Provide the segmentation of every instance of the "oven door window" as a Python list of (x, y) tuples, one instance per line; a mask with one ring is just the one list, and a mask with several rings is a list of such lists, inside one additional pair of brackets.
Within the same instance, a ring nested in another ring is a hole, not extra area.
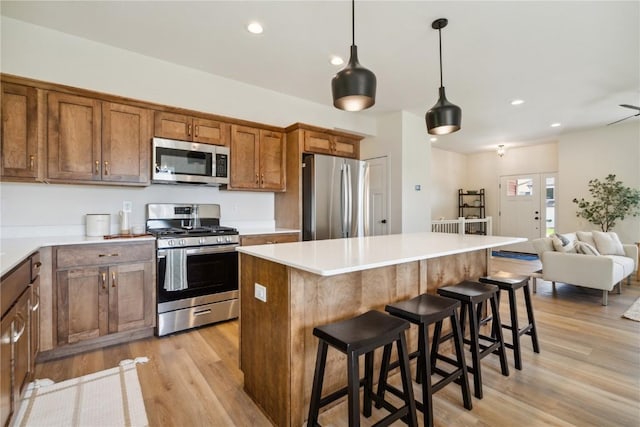
[(207, 176), (212, 176), (213, 164), (213, 153), (183, 150), (160, 147), (156, 147), (156, 160), (158, 167), (158, 172), (175, 174), (180, 175)]
[(228, 252), (208, 254), (198, 254), (188, 255), (187, 260), (187, 289), (176, 291), (168, 291), (164, 289), (164, 279), (166, 267), (166, 261), (165, 257), (158, 257), (158, 298), (159, 302), (164, 302), (236, 290), (238, 290), (238, 255), (236, 251)]

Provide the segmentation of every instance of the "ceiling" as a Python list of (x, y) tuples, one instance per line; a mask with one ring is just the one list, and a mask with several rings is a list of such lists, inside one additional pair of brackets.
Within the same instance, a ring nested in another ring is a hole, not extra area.
[[(602, 126), (638, 112), (618, 106), (622, 104), (640, 105), (640, 2), (636, 1), (497, 1), (493, 2), (477, 1), (381, 1), (359, 0), (355, 3), (356, 40), (361, 64), (376, 73), (378, 83), (376, 103), (370, 110), (350, 114), (376, 115), (403, 110), (422, 116), (436, 102), (439, 83), (438, 32), (430, 27), (432, 21), (443, 16), (450, 22), (442, 32), (444, 79), (448, 99), (463, 108), (462, 130), (439, 138), (435, 147), (465, 153), (494, 149), (499, 143), (509, 147), (553, 141), (563, 132)], [(331, 106), (330, 79), (342, 67), (329, 64), (330, 55), (347, 56), (351, 42), (351, 3), (347, 1), (160, 1), (152, 2), (130, 1), (12, 2), (3, 0), (0, 6), (2, 15), (146, 55)], [(263, 23), (265, 33), (255, 36), (244, 29), (252, 19)], [(516, 107), (509, 103), (516, 98), (526, 102)], [(563, 124), (558, 128), (549, 127), (554, 122)]]

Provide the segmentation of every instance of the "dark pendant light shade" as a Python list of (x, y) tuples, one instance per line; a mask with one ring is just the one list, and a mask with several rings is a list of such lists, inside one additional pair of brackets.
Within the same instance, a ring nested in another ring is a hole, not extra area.
[(439, 34), (440, 73), (440, 79), (439, 98), (435, 105), (426, 113), (425, 117), (428, 133), (435, 135), (444, 135), (458, 131), (461, 127), (462, 112), (460, 107), (448, 101), (445, 94), (445, 89), (443, 85), (442, 68), (442, 54), (441, 31), (448, 23), (448, 19), (441, 18), (432, 22), (432, 28), (438, 30)]
[(369, 108), (375, 104), (376, 85), (377, 83), (375, 74), (369, 70), (361, 66), (358, 61), (357, 48), (355, 44), (355, 29), (354, 6), (355, 0), (352, 0), (352, 43), (350, 51), (350, 58), (346, 67), (339, 71), (333, 78), (331, 83), (333, 100), (333, 104), (336, 108), (348, 111), (360, 111)]

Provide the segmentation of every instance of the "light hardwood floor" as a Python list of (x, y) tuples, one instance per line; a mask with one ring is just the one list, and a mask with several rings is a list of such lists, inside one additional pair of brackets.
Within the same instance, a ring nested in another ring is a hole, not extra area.
[[(473, 398), (472, 411), (464, 410), (458, 386), (452, 383), (434, 395), (434, 416), (436, 426), (640, 426), (640, 323), (625, 319), (620, 316), (640, 295), (640, 283), (633, 280), (630, 287), (624, 282), (622, 295), (610, 294), (608, 307), (601, 306), (601, 292), (562, 284), (553, 293), (550, 283), (539, 281), (538, 290), (533, 299), (541, 349), (541, 354), (533, 354), (529, 337), (523, 337), (523, 371), (514, 370), (512, 352), (508, 353), (510, 377), (501, 376), (497, 356), (490, 356), (483, 360), (484, 399)], [(59, 381), (116, 366), (121, 359), (148, 356), (150, 361), (137, 367), (150, 426), (271, 426), (270, 422), (242, 390), (242, 374), (238, 367), (238, 321), (231, 321), (161, 338), (150, 338), (37, 365), (36, 378), (48, 378)], [(539, 263), (493, 258), (492, 269), (526, 273), (539, 269)], [(340, 404), (323, 413), (319, 421), (324, 425), (346, 426), (346, 404)], [(363, 419), (362, 425), (370, 425), (386, 413), (376, 410), (370, 419)], [(501, 315), (508, 319), (506, 298), (502, 298)], [(519, 294), (520, 313), (524, 314), (524, 305)], [(420, 399), (420, 391), (416, 384), (416, 395)], [(422, 426), (422, 413), (417, 416)]]

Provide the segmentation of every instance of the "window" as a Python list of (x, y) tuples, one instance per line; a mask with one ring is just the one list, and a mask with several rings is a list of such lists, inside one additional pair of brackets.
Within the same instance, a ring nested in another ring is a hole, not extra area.
[(506, 194), (508, 197), (529, 196), (533, 195), (532, 189), (533, 187), (533, 178), (520, 178), (518, 179), (509, 179), (507, 182)]

